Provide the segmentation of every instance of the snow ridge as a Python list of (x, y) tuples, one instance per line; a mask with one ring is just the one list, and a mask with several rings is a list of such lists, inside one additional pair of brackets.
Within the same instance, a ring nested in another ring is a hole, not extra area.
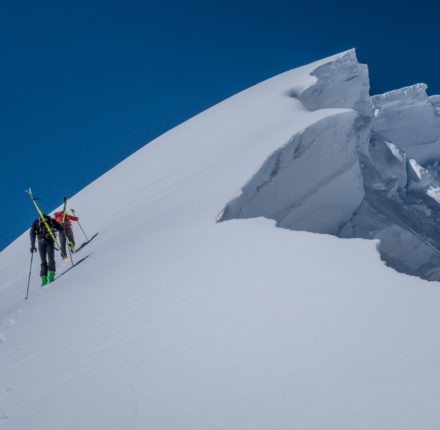
[(423, 83), (420, 83), (394, 90), (381, 94), (372, 96), (371, 101), (374, 108), (380, 108), (387, 104), (396, 103), (405, 103), (412, 104), (426, 101), (428, 97), (426, 91), (428, 87)]

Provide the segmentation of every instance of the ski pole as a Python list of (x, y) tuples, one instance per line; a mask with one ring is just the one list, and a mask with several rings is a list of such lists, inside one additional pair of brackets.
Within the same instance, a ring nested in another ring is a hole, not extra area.
[(32, 266), (34, 252), (32, 250), (31, 258), (29, 274), (27, 288), (26, 296), (25, 299), (28, 299), (29, 291), (30, 282)]
[[(87, 241), (89, 241), (89, 240), (86, 235), (79, 221), (77, 221), (77, 222), (81, 229)], [(74, 209), (71, 209), (71, 211), (75, 217), (75, 213)]]

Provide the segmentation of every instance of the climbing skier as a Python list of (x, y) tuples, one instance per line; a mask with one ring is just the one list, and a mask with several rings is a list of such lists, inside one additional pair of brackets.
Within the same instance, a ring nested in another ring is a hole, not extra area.
[(41, 267), (40, 274), (42, 282), (42, 286), (44, 286), (49, 282), (54, 281), (56, 268), (54, 254), (55, 249), (54, 242), (55, 241), (54, 230), (58, 230), (60, 233), (60, 237), (65, 237), (64, 229), (56, 220), (45, 214), (43, 214), (43, 220), (40, 215), (32, 224), (30, 231), (31, 247), (30, 249), (31, 253), (37, 251), (35, 244), (36, 235), (38, 238), (38, 249), (41, 260)]
[(67, 238), (69, 247), (72, 252), (75, 245), (74, 237), (72, 229), (72, 226), (70, 221), (74, 221), (78, 222), (79, 218), (74, 216), (69, 215), (64, 211), (54, 212), (54, 217), (57, 222), (64, 228), (65, 235), (60, 235), (60, 245), (61, 255), (63, 259), (67, 259), (66, 246), (66, 236)]

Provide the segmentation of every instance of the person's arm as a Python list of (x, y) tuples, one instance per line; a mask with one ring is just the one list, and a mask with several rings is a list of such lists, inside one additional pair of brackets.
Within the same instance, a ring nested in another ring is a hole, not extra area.
[(78, 221), (79, 219), (78, 217), (74, 216), (73, 216), (66, 214), (66, 218), (71, 221)]

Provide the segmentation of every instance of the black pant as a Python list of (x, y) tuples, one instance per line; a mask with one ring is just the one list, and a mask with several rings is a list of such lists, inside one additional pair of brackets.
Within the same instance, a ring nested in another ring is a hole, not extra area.
[(65, 231), (65, 235), (61, 233), (60, 234), (60, 246), (61, 256), (63, 257), (67, 255), (66, 250), (66, 237), (67, 235), (67, 239), (75, 245), (74, 239), (73, 232), (71, 228), (65, 228), (64, 233)]
[(52, 238), (47, 239), (38, 239), (38, 247), (41, 260), (40, 276), (47, 276), (48, 271), (55, 271), (56, 269), (55, 260), (54, 256), (55, 252), (54, 243)]

